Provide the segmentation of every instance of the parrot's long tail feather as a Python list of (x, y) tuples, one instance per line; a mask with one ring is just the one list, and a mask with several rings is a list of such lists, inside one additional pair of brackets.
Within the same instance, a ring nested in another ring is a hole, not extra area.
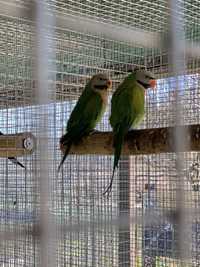
[(68, 155), (71, 148), (72, 142), (68, 142), (64, 155), (60, 163), (58, 168), (58, 172), (59, 172), (62, 166)]
[(103, 195), (109, 194), (108, 195), (108, 197), (112, 189), (112, 185), (115, 172), (115, 170), (117, 166), (112, 168), (114, 169), (113, 170), (111, 178), (110, 183), (106, 189), (103, 193)]
[(120, 126), (117, 131), (115, 135), (114, 133), (114, 140), (113, 144), (114, 148), (114, 159), (113, 170), (109, 186), (107, 188), (104, 192), (103, 195), (108, 194), (108, 197), (112, 189), (113, 180), (116, 168), (118, 167), (118, 165), (121, 154), (122, 147), (125, 133), (124, 127), (122, 126)]
[(26, 169), (24, 165), (20, 162), (16, 159), (18, 158), (12, 157), (8, 157), (8, 158), (13, 164), (18, 165), (23, 168)]

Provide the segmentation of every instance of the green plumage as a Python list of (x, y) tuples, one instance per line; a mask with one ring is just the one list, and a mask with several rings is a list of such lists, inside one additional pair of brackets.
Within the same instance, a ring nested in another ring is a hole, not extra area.
[[(68, 121), (66, 129), (66, 134), (61, 138), (61, 142), (66, 148), (64, 155), (60, 164), (58, 170), (59, 171), (67, 156), (69, 152), (72, 145), (78, 143), (83, 137), (88, 135), (94, 129), (96, 125), (101, 119), (106, 107), (107, 101), (106, 103), (107, 95), (106, 91), (102, 92), (93, 89), (90, 79), (84, 90), (72, 112)], [(102, 95), (106, 96), (103, 99)]]
[(94, 129), (96, 125), (100, 120), (104, 112), (106, 105), (104, 105), (103, 101), (100, 95), (89, 88), (88, 89), (89, 85), (88, 84), (83, 93), (79, 99), (73, 111), (72, 112), (68, 122), (67, 125), (66, 132), (67, 130), (68, 135), (74, 142), (78, 141), (77, 138), (80, 138), (85, 135), (88, 135), (92, 129)]
[(116, 167), (118, 167), (118, 163), (121, 155), (122, 147), (125, 136), (131, 127), (136, 127), (142, 120), (144, 116), (145, 93), (145, 89), (140, 86), (136, 81), (136, 78), (134, 73), (129, 74), (119, 86), (113, 95), (111, 102), (111, 110), (110, 123), (113, 129), (114, 139), (113, 143), (114, 149), (114, 160), (113, 171), (111, 180), (110, 184), (104, 193), (110, 192), (112, 187), (112, 183)]

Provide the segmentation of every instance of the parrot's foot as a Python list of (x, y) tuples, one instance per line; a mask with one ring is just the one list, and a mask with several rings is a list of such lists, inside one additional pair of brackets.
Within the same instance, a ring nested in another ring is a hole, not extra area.
[(67, 135), (66, 133), (65, 135), (63, 135), (60, 139), (60, 145), (64, 146), (65, 144), (66, 146), (69, 140), (68, 136)]
[(128, 130), (128, 133), (132, 132), (136, 132), (140, 129), (132, 129)]
[(59, 144), (60, 148), (60, 150), (64, 150), (64, 147), (68, 145), (69, 141), (68, 135), (67, 134), (63, 134), (65, 135), (61, 136)]
[(97, 133), (101, 132), (100, 131), (93, 129), (92, 129), (89, 134), (90, 135)]

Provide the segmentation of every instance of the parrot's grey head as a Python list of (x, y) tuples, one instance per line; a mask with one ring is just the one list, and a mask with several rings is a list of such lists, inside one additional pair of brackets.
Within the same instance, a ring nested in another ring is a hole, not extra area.
[(156, 84), (156, 81), (154, 75), (150, 72), (144, 69), (137, 69), (134, 71), (137, 82), (141, 85), (146, 89), (151, 88), (155, 88)]
[(96, 92), (104, 90), (108, 90), (111, 86), (111, 79), (110, 81), (106, 74), (102, 73), (100, 73), (95, 75), (91, 78), (90, 82), (92, 90), (96, 91)]

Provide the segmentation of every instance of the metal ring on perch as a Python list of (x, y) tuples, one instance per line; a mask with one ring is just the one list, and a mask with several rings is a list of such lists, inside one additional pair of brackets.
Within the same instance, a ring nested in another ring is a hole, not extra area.
[(23, 144), (25, 149), (29, 150), (29, 151), (33, 150), (34, 146), (34, 141), (31, 137), (27, 137), (29, 138), (24, 139)]
[(6, 157), (4, 158), (11, 157), (20, 157), (28, 154), (32, 154), (33, 152), (36, 148), (36, 137), (30, 132), (23, 132), (21, 133), (12, 134), (2, 135), (0, 137), (0, 157)]

